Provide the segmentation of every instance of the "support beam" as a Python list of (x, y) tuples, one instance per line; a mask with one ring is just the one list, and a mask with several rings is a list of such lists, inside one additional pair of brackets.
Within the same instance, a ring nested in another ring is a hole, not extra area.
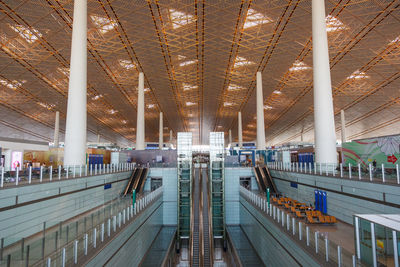
[(326, 29), (325, 0), (312, 0), (312, 31), (313, 53), (313, 71), (314, 93), (314, 120), (315, 142), (315, 155), (317, 163), (337, 163), (335, 127), (334, 119), (330, 69), (329, 62), (329, 57), (327, 35)]
[(345, 115), (344, 110), (341, 110), (341, 140), (342, 144), (346, 142), (346, 137), (345, 120)]
[(262, 76), (261, 72), (257, 72), (257, 91), (256, 98), (257, 108), (256, 106), (257, 112), (257, 143), (256, 145), (258, 150), (265, 150), (265, 133), (264, 116), (263, 95), (262, 80)]
[(163, 146), (163, 112), (160, 112), (159, 123), (159, 149), (162, 150)]
[(240, 149), (243, 147), (243, 143), (242, 128), (242, 116), (240, 110), (238, 113), (238, 145)]
[(65, 139), (64, 160), (64, 165), (84, 165), (86, 160), (86, 148), (87, 126), (87, 0), (75, 0), (74, 5), (72, 38), (69, 83)]
[(144, 150), (145, 148), (145, 128), (144, 107), (144, 75), (141, 71), (139, 74), (138, 90), (137, 115), (137, 119), (136, 140), (136, 150)]
[(54, 147), (58, 148), (59, 146), (59, 111), (56, 111), (55, 118), (54, 136)]
[(232, 132), (230, 128), (228, 134), (228, 140), (230, 146), (232, 143)]

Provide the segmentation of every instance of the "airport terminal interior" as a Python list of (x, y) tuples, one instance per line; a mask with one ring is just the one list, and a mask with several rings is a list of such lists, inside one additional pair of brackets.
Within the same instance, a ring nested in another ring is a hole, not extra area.
[(63, 267), (68, 266), (166, 266), (256, 267), (261, 266), (347, 266), (400, 267), (400, 0), (0, 0), (0, 267), (25, 266)]

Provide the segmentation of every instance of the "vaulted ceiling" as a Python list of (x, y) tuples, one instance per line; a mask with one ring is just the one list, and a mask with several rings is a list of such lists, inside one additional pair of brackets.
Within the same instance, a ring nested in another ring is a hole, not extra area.
[[(95, 141), (98, 133), (105, 142), (116, 142), (125, 147), (135, 142), (137, 85), (138, 72), (143, 70), (145, 77), (146, 141), (158, 141), (158, 117), (161, 110), (164, 114), (164, 133), (166, 140), (170, 130), (193, 132), (194, 142), (207, 144), (209, 131), (232, 131), (235, 140), (237, 129), (237, 112), (242, 110), (244, 140), (255, 140), (255, 79), (257, 70), (262, 72), (266, 134), (267, 144), (279, 144), (295, 140), (313, 141), (312, 47), (311, 34), (311, 0), (213, 0), (159, 0), (88, 0), (88, 141)], [(65, 128), (73, 5), (73, 0), (0, 0), (0, 136), (52, 141), (55, 111), (60, 111), (62, 133)], [(400, 0), (326, 0), (327, 27), (336, 125), (340, 131), (340, 109), (345, 110), (348, 139), (400, 133)]]

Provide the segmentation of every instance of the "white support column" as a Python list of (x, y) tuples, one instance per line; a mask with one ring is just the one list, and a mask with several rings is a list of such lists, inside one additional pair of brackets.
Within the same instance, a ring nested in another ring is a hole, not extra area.
[(238, 113), (238, 145), (240, 149), (242, 148), (243, 144), (242, 127), (242, 115), (240, 111)]
[(56, 111), (54, 132), (54, 147), (56, 147), (56, 149), (59, 145), (59, 111)]
[(64, 165), (80, 165), (85, 164), (86, 156), (87, 115), (87, 0), (75, 0), (74, 5), (72, 39), (70, 69), (68, 96), (65, 139), (64, 158)]
[(256, 146), (258, 150), (265, 150), (265, 135), (264, 114), (263, 95), (262, 80), (262, 76), (261, 72), (257, 72), (257, 83), (256, 87), (257, 93), (256, 92), (257, 118), (257, 142)]
[(173, 132), (171, 128), (169, 134), (169, 141), (171, 149), (172, 147), (173, 143), (172, 145), (173, 141)]
[(160, 112), (159, 123), (159, 149), (162, 150), (163, 146), (163, 112)]
[(328, 46), (326, 27), (325, 0), (312, 0), (312, 30), (313, 52), (313, 72), (314, 94), (314, 120), (315, 142), (315, 154), (317, 163), (337, 163), (336, 150), (336, 144), (335, 127), (330, 72)]
[(138, 94), (137, 107), (137, 118), (136, 139), (136, 150), (144, 150), (145, 148), (145, 128), (144, 107), (144, 75), (141, 71), (139, 74)]
[(100, 134), (97, 134), (97, 144), (101, 143), (100, 142)]
[(346, 140), (346, 136), (345, 121), (345, 115), (344, 110), (341, 110), (341, 137), (342, 147), (344, 142), (345, 144)]

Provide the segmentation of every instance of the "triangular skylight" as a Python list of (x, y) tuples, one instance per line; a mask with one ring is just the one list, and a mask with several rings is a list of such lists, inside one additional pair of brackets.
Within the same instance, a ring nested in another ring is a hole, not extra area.
[(11, 28), (16, 32), (24, 39), (29, 43), (33, 43), (40, 37), (42, 37), (42, 34), (37, 30), (33, 28), (28, 28), (24, 26), (20, 25), (14, 25), (16, 26), (10, 25)]
[(247, 65), (251, 65), (255, 63), (254, 62), (250, 61), (243, 57), (237, 56), (235, 60), (234, 68), (235, 66), (235, 68), (240, 67)]
[(120, 65), (124, 68), (128, 70), (136, 67), (135, 66), (132, 62), (133, 61), (122, 59), (120, 59), (119, 62)]
[(189, 60), (187, 61), (182, 62), (178, 65), (182, 67), (185, 66), (190, 65), (197, 62), (197, 60)]
[(259, 25), (268, 23), (272, 22), (272, 20), (263, 14), (258, 12), (257, 11), (253, 9), (248, 9), (246, 20), (243, 27), (245, 29)]
[(334, 32), (344, 30), (346, 29), (346, 26), (337, 18), (330, 15), (329, 14), (326, 18), (326, 31), (329, 32)]
[(170, 17), (170, 19), (172, 23), (173, 28), (176, 29), (188, 24), (189, 24), (195, 21), (192, 15), (179, 11), (178, 11), (175, 9), (169, 9)]
[(195, 85), (186, 84), (188, 83), (183, 83), (182, 86), (184, 91), (186, 91), (196, 89), (199, 87)]
[(104, 34), (113, 29), (118, 25), (116, 21), (109, 19), (108, 18), (96, 15), (90, 15), (90, 17), (93, 23), (99, 31), (100, 32), (103, 34)]
[(347, 79), (355, 79), (353, 80), (366, 79), (370, 77), (364, 72), (361, 72), (358, 70), (354, 72), (349, 76), (348, 75)]
[(304, 62), (297, 60), (293, 63), (292, 67), (289, 68), (289, 71), (294, 72), (298, 71), (302, 71), (311, 69), (312, 68), (304, 63)]
[(10, 82), (6, 81), (7, 80), (0, 79), (0, 84), (10, 89), (16, 90), (18, 87), (22, 85), (21, 83), (15, 80), (14, 80)]
[(235, 91), (239, 90), (244, 89), (244, 88), (235, 84), (230, 84), (228, 87), (228, 91)]

